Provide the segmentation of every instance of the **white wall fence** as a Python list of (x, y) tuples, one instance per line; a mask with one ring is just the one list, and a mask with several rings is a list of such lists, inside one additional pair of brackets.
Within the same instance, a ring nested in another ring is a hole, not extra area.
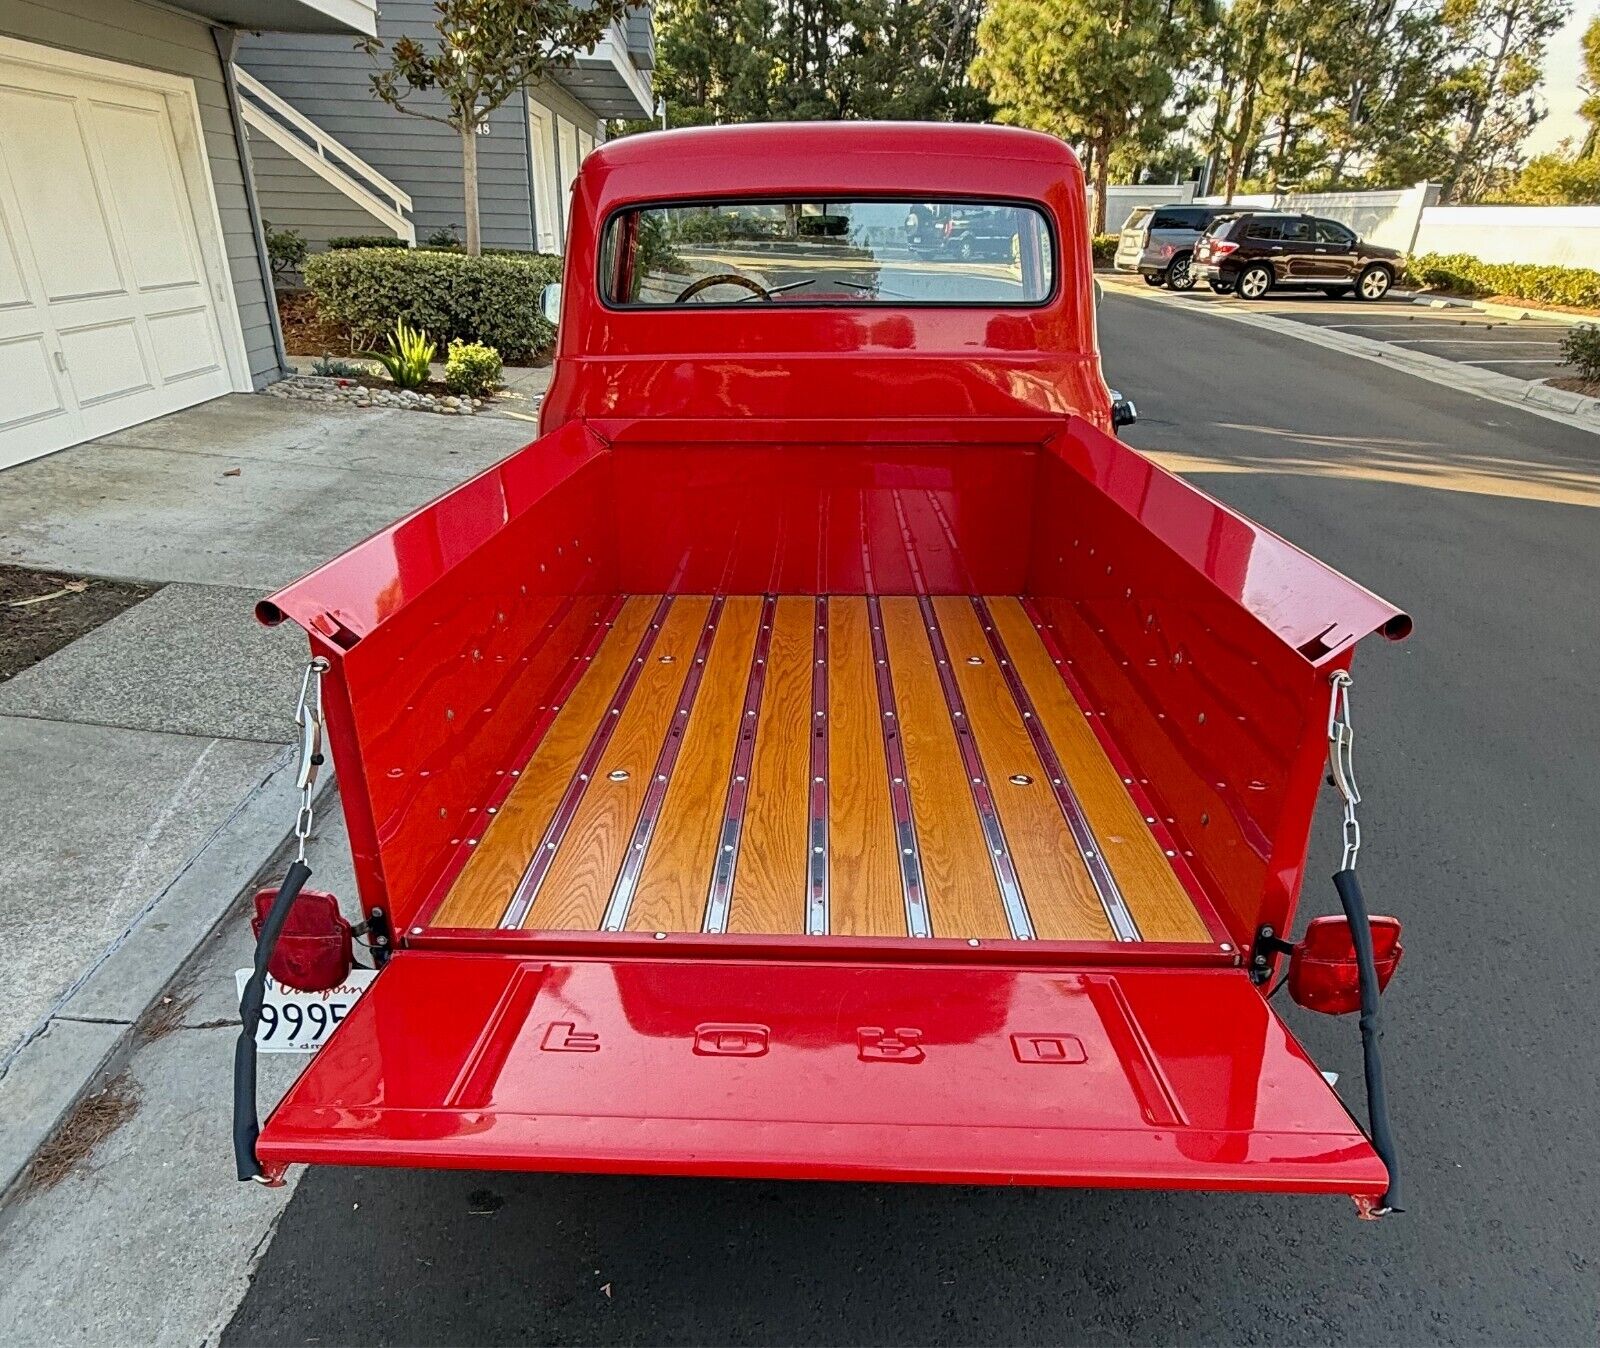
[(1535, 206), (1433, 206), (1422, 213), (1417, 252), (1467, 253), (1489, 262), (1541, 264), (1600, 269), (1600, 206), (1545, 207)]
[[(1403, 190), (1306, 194), (1235, 194), (1232, 204), (1240, 208), (1293, 210), (1338, 220), (1369, 241), (1411, 253), (1466, 253), (1487, 261), (1582, 267), (1600, 270), (1600, 206), (1441, 206), (1437, 184), (1420, 183)], [(1107, 225), (1114, 233), (1136, 207), (1178, 202), (1223, 204), (1222, 196), (1193, 197), (1194, 183), (1174, 185), (1112, 186), (1108, 192)]]

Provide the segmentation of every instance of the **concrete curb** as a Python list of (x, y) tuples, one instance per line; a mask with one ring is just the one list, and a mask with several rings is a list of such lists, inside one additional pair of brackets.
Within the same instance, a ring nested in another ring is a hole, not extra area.
[[(1473, 367), (1360, 336), (1272, 315), (1213, 305), (1197, 312), (1283, 335), (1382, 365), (1470, 395), (1519, 409), (1587, 432), (1600, 433), (1600, 399)], [(1115, 293), (1158, 304), (1183, 305), (1183, 299), (1152, 290), (1147, 292), (1119, 287)]]
[(1412, 303), (1434, 309), (1457, 308), (1469, 309), (1510, 320), (1544, 319), (1573, 326), (1600, 326), (1600, 316), (1574, 314), (1536, 307), (1431, 295), (1425, 293), (1414, 296)]
[[(223, 822), (56, 1003), (12, 1057), (0, 1080), (0, 1114), (7, 1122), (0, 1134), (0, 1203), (8, 1199), (33, 1156), (97, 1079), (132, 1046), (137, 1023), (198, 947), (223, 920), (270, 859), (291, 837), (298, 797), (295, 788), (296, 750), (292, 745), (281, 752)], [(318, 787), (318, 801), (326, 801), (334, 777), (328, 773)]]

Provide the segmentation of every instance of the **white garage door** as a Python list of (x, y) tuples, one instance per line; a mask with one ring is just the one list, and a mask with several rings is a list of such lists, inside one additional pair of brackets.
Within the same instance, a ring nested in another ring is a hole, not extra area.
[(164, 93), (0, 58), (0, 468), (225, 393), (233, 387), (217, 312), (218, 286), (208, 276), (193, 207), (180, 162), (171, 104)]

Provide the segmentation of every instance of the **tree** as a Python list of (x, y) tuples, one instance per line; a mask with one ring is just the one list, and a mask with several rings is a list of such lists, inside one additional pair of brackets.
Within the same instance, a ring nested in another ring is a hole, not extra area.
[(1491, 198), (1497, 202), (1526, 205), (1584, 205), (1600, 203), (1600, 155), (1570, 155), (1570, 143), (1563, 143), (1563, 151), (1534, 157), (1522, 169), (1509, 187)]
[(1444, 174), (1443, 195), (1451, 201), (1476, 200), (1507, 178), (1516, 167), (1525, 137), (1545, 114), (1536, 95), (1547, 38), (1563, 25), (1570, 10), (1569, 0), (1444, 0), (1441, 18), (1459, 62), (1445, 83), (1459, 100), (1460, 118), (1454, 129), (1455, 148)]
[(361, 48), (387, 65), (370, 77), (374, 96), (400, 112), (451, 126), (460, 137), (467, 253), (477, 255), (482, 251), (477, 170), (477, 136), (491, 113), (530, 83), (536, 82), (593, 46), (627, 9), (628, 0), (587, 0), (586, 5), (565, 0), (435, 0), (437, 49), (431, 51), (409, 34), (387, 43), (380, 37), (366, 38)]
[[(666, 100), (671, 126), (779, 119), (985, 120), (989, 114), (988, 103), (967, 77), (983, 0), (663, 0), (657, 10), (656, 88)], [(628, 123), (627, 130), (648, 130), (648, 122)]]
[(1588, 158), (1597, 154), (1597, 135), (1600, 131), (1600, 16), (1596, 16), (1587, 26), (1581, 39), (1583, 71), (1579, 79), (1579, 86), (1586, 96), (1580, 106), (1579, 113), (1590, 125), (1579, 152), (1580, 157)]
[(1094, 188), (1094, 230), (1104, 231), (1108, 174), (1113, 151), (1131, 139), (1157, 145), (1177, 119), (1169, 105), (1175, 86), (1174, 71), (1189, 57), (1189, 32), (1197, 10), (1184, 0), (993, 0), (977, 33), (978, 54), (970, 70), (975, 83), (989, 94), (1000, 121), (1047, 131), (1084, 147)]
[[(771, 59), (769, 36), (773, 17), (771, 0), (664, 0), (655, 13), (657, 32), (655, 83), (658, 94), (665, 100), (672, 127), (754, 120), (764, 116), (770, 99)], [(652, 123), (645, 122), (638, 129), (649, 129)]]

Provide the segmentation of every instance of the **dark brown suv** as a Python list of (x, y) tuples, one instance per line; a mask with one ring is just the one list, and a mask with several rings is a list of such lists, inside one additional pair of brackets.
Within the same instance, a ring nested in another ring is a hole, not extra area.
[(1397, 250), (1363, 242), (1346, 226), (1334, 220), (1282, 212), (1243, 212), (1218, 219), (1196, 245), (1192, 266), (1193, 273), (1218, 293), (1232, 292), (1245, 299), (1260, 299), (1276, 288), (1312, 288), (1336, 297), (1353, 294), (1366, 301), (1382, 299), (1404, 267), (1404, 256)]

